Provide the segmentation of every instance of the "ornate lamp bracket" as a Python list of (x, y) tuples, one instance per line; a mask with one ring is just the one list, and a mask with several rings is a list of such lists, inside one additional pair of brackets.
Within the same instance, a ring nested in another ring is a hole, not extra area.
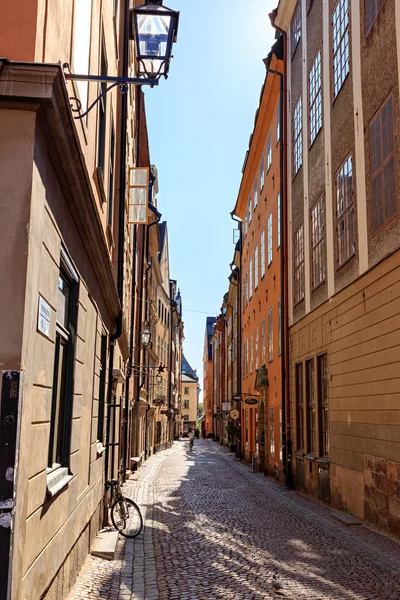
[[(86, 75), (74, 74), (70, 72), (70, 67), (68, 63), (63, 64), (64, 75), (66, 80), (94, 82), (110, 84), (94, 101), (87, 109), (84, 113), (74, 116), (74, 119), (83, 119), (102, 98), (112, 89), (118, 85), (120, 93), (125, 94), (128, 92), (128, 85), (148, 85), (151, 87), (157, 86), (159, 83), (158, 79), (133, 78), (127, 77), (118, 77), (102, 75)], [(69, 99), (75, 104), (71, 104), (71, 108), (72, 112), (80, 112), (82, 107), (81, 102), (77, 97), (73, 96)]]

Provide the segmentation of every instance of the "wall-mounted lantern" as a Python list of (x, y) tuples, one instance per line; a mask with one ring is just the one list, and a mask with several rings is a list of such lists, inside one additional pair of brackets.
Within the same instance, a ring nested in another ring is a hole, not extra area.
[(177, 38), (179, 12), (173, 10), (163, 6), (163, 0), (146, 0), (144, 4), (131, 10), (131, 39), (134, 40), (137, 64), (137, 76), (152, 79), (159, 79), (162, 75), (167, 79), (170, 61), (172, 57), (172, 47)]

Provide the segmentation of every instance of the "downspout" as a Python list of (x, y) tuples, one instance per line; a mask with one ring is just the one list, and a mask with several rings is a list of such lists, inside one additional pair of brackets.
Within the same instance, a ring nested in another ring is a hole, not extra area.
[[(242, 393), (242, 380), (241, 376), (242, 356), (242, 247), (243, 245), (242, 240), (243, 224), (241, 220), (236, 217), (232, 210), (231, 215), (232, 220), (238, 222), (240, 236), (239, 240), (240, 244), (240, 261), (238, 283), (238, 319), (237, 323), (238, 337), (238, 346), (237, 369), (237, 384), (238, 388), (236, 392), (238, 395)], [(236, 453), (236, 458), (242, 461), (242, 434), (241, 411), (241, 400), (238, 403), (238, 410), (239, 414), (237, 435), (238, 437), (238, 447)]]
[[(119, 210), (118, 243), (117, 282), (117, 290), (121, 308), (118, 318), (115, 331), (110, 338), (109, 369), (107, 400), (108, 405), (106, 431), (105, 472), (105, 480), (108, 480), (110, 437), (110, 412), (112, 396), (113, 376), (113, 366), (115, 343), (122, 333), (123, 301), (124, 254), (125, 218), (126, 163), (127, 130), (128, 118), (128, 94), (120, 94), (121, 107), (120, 134), (119, 189)], [(124, 0), (124, 7), (123, 49), (122, 56), (122, 77), (128, 77), (129, 59), (129, 0)], [(114, 473), (113, 469), (115, 465), (111, 465), (111, 478), (113, 478)], [(113, 449), (115, 444), (115, 438), (112, 442)]]
[(267, 71), (280, 77), (280, 193), (281, 247), (280, 265), (281, 271), (281, 337), (282, 351), (281, 366), (282, 388), (282, 447), (283, 469), (286, 485), (291, 488), (293, 487), (292, 458), (292, 451), (290, 431), (289, 373), (289, 339), (288, 318), (285, 318), (285, 312), (287, 317), (288, 295), (288, 287), (286, 283), (288, 276), (288, 269), (287, 260), (288, 250), (287, 227), (287, 216), (285, 192), (285, 183), (287, 175), (287, 166), (284, 157), (284, 142), (287, 129), (287, 107), (284, 101), (284, 95), (287, 90), (287, 79), (286, 52), (287, 38), (286, 33), (274, 23), (277, 12), (271, 12), (270, 17), (272, 26), (283, 35), (283, 58), (284, 72), (275, 71), (266, 64)]

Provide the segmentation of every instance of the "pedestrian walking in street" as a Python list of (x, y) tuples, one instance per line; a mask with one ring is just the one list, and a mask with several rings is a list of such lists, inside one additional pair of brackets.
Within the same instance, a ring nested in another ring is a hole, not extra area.
[(189, 432), (189, 450), (191, 451), (193, 450), (194, 442), (195, 435), (192, 429), (190, 429)]

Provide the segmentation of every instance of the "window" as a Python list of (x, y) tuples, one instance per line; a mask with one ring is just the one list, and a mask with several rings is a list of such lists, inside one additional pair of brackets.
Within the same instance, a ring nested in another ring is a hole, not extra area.
[(294, 262), (293, 277), (293, 291), (294, 303), (295, 305), (304, 299), (304, 246), (303, 223), (294, 234), (294, 245), (293, 258)]
[(107, 363), (107, 336), (103, 334), (101, 338), (100, 361), (99, 393), (98, 418), (98, 423), (97, 440), (103, 443), (104, 437), (104, 424), (105, 402), (106, 381)]
[(189, 415), (183, 415), (183, 420), (185, 421), (189, 421)]
[(264, 229), (261, 233), (260, 242), (261, 262), (261, 277), (262, 279), (265, 274), (265, 234)]
[(248, 340), (246, 340), (245, 345), (245, 377), (249, 376), (248, 375), (249, 353), (248, 355)]
[(266, 365), (266, 320), (262, 318), (261, 331), (261, 344), (262, 354), (261, 359), (262, 365)]
[(373, 231), (376, 232), (386, 225), (397, 212), (396, 197), (394, 138), (393, 98), (391, 94), (384, 103), (370, 123), (370, 150), (371, 172), (371, 187)]
[[(260, 192), (261, 192), (264, 186), (264, 175), (265, 177), (264, 168), (264, 156), (262, 156), (260, 164)], [(256, 207), (256, 203), (255, 201), (254, 208)]]
[(304, 411), (303, 388), (303, 364), (296, 364), (295, 371), (296, 399), (296, 418), (297, 440), (297, 450), (304, 450)]
[(184, 400), (184, 409), (189, 409), (190, 404), (189, 400)]
[(282, 353), (282, 325), (281, 304), (281, 298), (279, 298), (278, 301), (278, 355), (280, 356)]
[(269, 424), (270, 444), (270, 456), (273, 458), (275, 455), (275, 443), (274, 422), (274, 407), (270, 407), (270, 420)]
[(255, 249), (254, 256), (254, 289), (257, 289), (258, 285), (259, 262), (258, 257), (258, 245)]
[(306, 362), (306, 394), (307, 416), (307, 451), (310, 453), (316, 453), (316, 412), (314, 388), (314, 360), (311, 359)]
[(277, 239), (278, 241), (277, 246), (279, 249), (281, 242), (281, 212), (280, 197), (280, 193), (278, 193), (277, 200)]
[(273, 359), (273, 311), (271, 308), (268, 313), (268, 359), (270, 363)]
[(327, 354), (322, 355), (317, 357), (318, 370), (317, 374), (318, 392), (318, 405), (320, 445), (320, 456), (329, 456), (329, 422), (328, 399), (328, 383), (327, 360)]
[(245, 301), (246, 306), (247, 306), (249, 298), (249, 283), (248, 270), (246, 273), (245, 283), (246, 291), (246, 303)]
[(276, 142), (277, 144), (280, 139), (280, 104), (279, 102), (277, 107), (276, 114)]
[(319, 51), (310, 71), (309, 78), (309, 106), (310, 114), (309, 112), (310, 126), (310, 145), (313, 143), (322, 126), (322, 95), (321, 58), (321, 51)]
[[(73, 69), (74, 73), (89, 73), (89, 67), (90, 43), (91, 28), (92, 0), (76, 0), (74, 4), (74, 24), (73, 47)], [(88, 94), (88, 82), (82, 81), (75, 81), (78, 90), (83, 112), (87, 110)]]
[(252, 298), (253, 288), (253, 263), (252, 259), (250, 259), (249, 266), (249, 298)]
[(184, 390), (184, 394), (187, 395), (189, 394), (189, 387), (185, 387)]
[(268, 247), (268, 266), (271, 264), (272, 260), (272, 213), (270, 213), (268, 217), (268, 237), (267, 241)]
[(259, 366), (258, 360), (259, 344), (259, 329), (257, 325), (255, 335), (255, 370), (257, 370)]
[(252, 220), (252, 214), (253, 208), (252, 203), (252, 199), (250, 196), (249, 200), (248, 209), (248, 224), (250, 224)]
[(294, 108), (293, 117), (293, 124), (292, 128), (293, 134), (293, 170), (295, 176), (300, 168), (302, 164), (302, 101), (301, 96)]
[(340, 266), (348, 260), (355, 252), (355, 224), (352, 177), (352, 157), (350, 156), (342, 166), (336, 177), (337, 216), (337, 222), (338, 264)]
[(111, 128), (110, 153), (109, 158), (109, 181), (108, 204), (108, 224), (111, 226), (113, 218), (113, 210), (114, 188), (114, 168), (115, 146), (115, 131), (113, 122), (112, 121)]
[[(103, 95), (99, 102), (98, 125), (98, 136), (97, 159), (97, 165), (102, 171), (104, 176), (105, 156), (106, 123), (107, 103), (107, 94)], [(104, 37), (102, 37), (101, 48), (101, 52), (100, 75), (107, 75), (108, 70), (105, 52), (105, 46)], [(100, 85), (101, 93), (104, 93), (107, 87), (106, 83), (102, 82)]]
[(384, 4), (384, 0), (365, 0), (365, 24), (366, 36), (368, 36), (383, 4)]
[(349, 24), (349, 19), (348, 0), (339, 0), (333, 14), (333, 65), (334, 87), (334, 96), (337, 96), (349, 72)]
[(300, 39), (301, 37), (301, 3), (302, 2), (298, 1), (295, 9), (293, 15), (291, 23), (291, 47), (292, 57), (293, 57)]
[(250, 349), (250, 366), (249, 371), (251, 375), (253, 372), (253, 336), (251, 333), (250, 338), (250, 343), (249, 341)]
[(312, 250), (312, 287), (315, 288), (319, 286), (325, 279), (325, 228), (324, 199), (322, 198), (313, 206), (311, 213)]
[(283, 457), (283, 449), (282, 430), (282, 407), (279, 407), (279, 459), (282, 463)]
[(253, 191), (254, 189), (254, 209), (257, 205), (258, 199), (257, 178), (254, 182)]
[(73, 397), (73, 378), (75, 354), (75, 338), (77, 315), (78, 277), (76, 272), (63, 248), (61, 252), (60, 269), (58, 284), (58, 298), (56, 316), (56, 329), (52, 400), (49, 449), (48, 467), (68, 466), (71, 428)]
[(272, 164), (272, 142), (271, 131), (268, 136), (267, 145), (267, 170), (268, 172)]

